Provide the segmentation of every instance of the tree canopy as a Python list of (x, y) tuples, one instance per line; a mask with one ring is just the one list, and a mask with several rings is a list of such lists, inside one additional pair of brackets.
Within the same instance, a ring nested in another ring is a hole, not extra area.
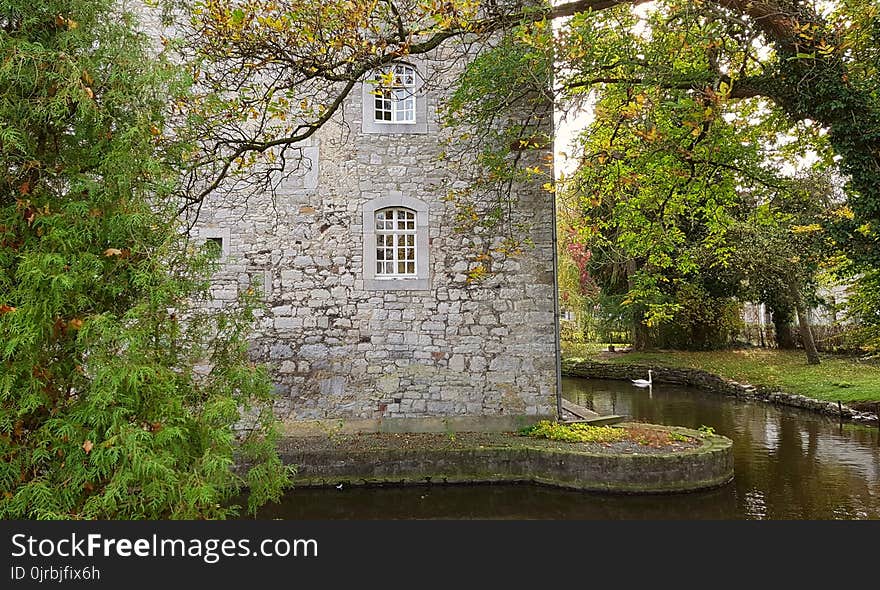
[[(594, 198), (606, 204), (617, 242), (650, 264), (628, 274), (627, 290), (641, 306), (638, 317), (668, 319), (675, 309), (655, 297), (658, 280), (674, 281), (689, 273), (703, 274), (699, 292), (724, 298), (734, 292), (708, 273), (735, 260), (731, 228), (743, 215), (744, 192), (768, 202), (772, 193), (792, 192), (779, 168), (808, 153), (845, 182), (844, 199), (815, 220), (842, 271), (869, 281), (880, 265), (880, 107), (877, 82), (880, 59), (880, 6), (859, 0), (578, 0), (556, 4), (515, 0), (333, 0), (318, 2), (262, 0), (173, 2), (184, 18), (182, 49), (202, 90), (181, 106), (205, 141), (190, 154), (188, 203), (197, 205), (207, 193), (226, 183), (242, 181), (260, 191), (279, 180), (283, 162), (290, 171), (299, 144), (332, 119), (357, 82), (382, 65), (410, 56), (439, 51), (453, 43), (483, 48), (462, 77), (448, 110), (475, 128), (488, 129), (499, 121), (499, 113), (528, 112), (528, 95), (542, 95), (562, 109), (580, 109), (592, 93), (601, 92), (599, 123), (584, 139), (579, 187), (590, 185)], [(545, 173), (510, 149), (510, 138), (530, 139), (528, 119), (506, 120), (502, 132), (480, 137), (484, 144), (452, 146), (477, 152), (485, 174), (495, 185)], [(471, 201), (461, 200), (463, 226), (476, 214)], [(800, 298), (775, 294), (780, 319), (783, 302)], [(796, 137), (796, 142), (777, 141), (776, 134)], [(480, 223), (495, 217), (475, 215)], [(592, 254), (594, 267), (603, 258)], [(580, 222), (580, 232), (593, 226)]]

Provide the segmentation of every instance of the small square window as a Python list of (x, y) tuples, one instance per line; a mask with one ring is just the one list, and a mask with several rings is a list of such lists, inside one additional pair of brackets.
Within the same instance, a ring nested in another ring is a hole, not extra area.
[(205, 242), (207, 247), (212, 255), (219, 257), (223, 255), (223, 237), (208, 237)]

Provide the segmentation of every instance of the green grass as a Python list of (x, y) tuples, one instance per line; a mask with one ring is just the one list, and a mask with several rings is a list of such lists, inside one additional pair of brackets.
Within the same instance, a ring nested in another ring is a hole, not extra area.
[(581, 349), (579, 345), (565, 347), (565, 358), (581, 357), (611, 363), (623, 363), (700, 369), (741, 382), (777, 388), (785, 392), (827, 401), (840, 401), (847, 403), (880, 401), (880, 363), (851, 357), (822, 355), (820, 366), (808, 365), (803, 352), (756, 349), (706, 352), (663, 351), (635, 352), (610, 355), (598, 353), (591, 349)]

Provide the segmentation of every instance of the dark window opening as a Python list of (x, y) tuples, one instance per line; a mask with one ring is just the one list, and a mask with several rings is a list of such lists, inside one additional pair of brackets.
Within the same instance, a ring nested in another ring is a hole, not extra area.
[(210, 237), (206, 239), (206, 245), (211, 253), (219, 257), (223, 252), (223, 237)]

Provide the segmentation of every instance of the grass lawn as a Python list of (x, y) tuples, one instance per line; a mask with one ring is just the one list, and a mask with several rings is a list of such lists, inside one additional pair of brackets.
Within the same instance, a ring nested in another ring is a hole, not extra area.
[(840, 401), (847, 403), (880, 401), (880, 364), (876, 361), (865, 361), (852, 357), (822, 355), (821, 365), (816, 366), (808, 365), (803, 352), (756, 349), (705, 352), (659, 351), (604, 354), (596, 350), (599, 345), (566, 345), (563, 352), (566, 358), (582, 357), (608, 363), (628, 363), (672, 367), (683, 367), (700, 369), (741, 382), (778, 388), (785, 392), (828, 401)]

